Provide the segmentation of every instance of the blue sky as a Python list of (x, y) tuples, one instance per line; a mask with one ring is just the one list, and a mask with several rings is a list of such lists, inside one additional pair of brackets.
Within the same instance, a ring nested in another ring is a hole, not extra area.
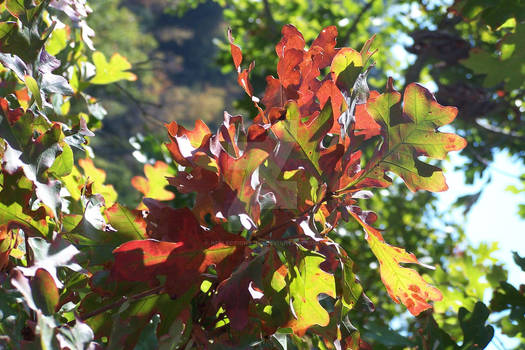
[[(525, 275), (513, 261), (512, 256), (512, 251), (517, 251), (521, 256), (525, 255), (525, 222), (517, 213), (519, 203), (525, 203), (525, 193), (519, 194), (514, 194), (506, 190), (509, 185), (522, 186), (519, 180), (519, 176), (525, 173), (525, 167), (519, 159), (510, 157), (504, 151), (495, 155), (495, 160), (490, 166), (482, 178), (477, 179), (473, 185), (466, 185), (462, 171), (453, 171), (454, 166), (463, 162), (462, 157), (456, 154), (451, 154), (451, 161), (446, 163), (446, 176), (449, 187), (447, 192), (439, 193), (440, 209), (445, 210), (451, 210), (451, 205), (460, 195), (471, 194), (483, 189), (481, 196), (465, 218), (460, 210), (455, 210), (453, 215), (459, 223), (464, 220), (463, 227), (470, 243), (477, 245), (481, 242), (498, 242), (499, 251), (493, 255), (505, 263), (508, 270), (510, 282), (516, 285), (525, 281)], [(489, 176), (492, 180), (487, 183)]]
[[(453, 171), (454, 167), (463, 163), (465, 159), (457, 154), (452, 154), (449, 161), (445, 165), (446, 176), (449, 190), (438, 194), (440, 210), (452, 211), (452, 216), (460, 223), (464, 221), (463, 227), (467, 237), (468, 242), (476, 246), (483, 242), (497, 242), (499, 249), (493, 256), (503, 263), (508, 271), (509, 282), (515, 286), (525, 282), (525, 273), (514, 262), (512, 258), (512, 251), (517, 251), (521, 256), (525, 256), (525, 222), (517, 213), (519, 203), (525, 203), (525, 193), (514, 194), (506, 190), (511, 185), (521, 188), (519, 176), (525, 173), (525, 167), (520, 159), (511, 157), (505, 152), (496, 153), (495, 159), (482, 178), (477, 179), (473, 185), (466, 185), (463, 173), (459, 171)], [(483, 188), (481, 196), (465, 218), (460, 210), (452, 210), (452, 204), (459, 196), (475, 193)], [(491, 350), (500, 350), (504, 348), (513, 348), (518, 345), (518, 341), (503, 336), (497, 328), (495, 337), (486, 349)], [(486, 293), (485, 303), (489, 302), (491, 293)], [(487, 183), (488, 177), (492, 180)]]
[[(525, 256), (525, 222), (518, 214), (518, 205), (525, 202), (525, 192), (516, 195), (506, 190), (511, 185), (521, 188), (520, 176), (525, 173), (525, 167), (522, 160), (510, 157), (506, 152), (499, 152), (482, 178), (478, 178), (473, 185), (466, 185), (464, 175), (461, 171), (454, 171), (455, 167), (464, 163), (466, 159), (456, 152), (451, 152), (449, 156), (449, 161), (443, 162), (449, 190), (438, 194), (440, 211), (450, 213), (451, 218), (462, 226), (471, 245), (477, 246), (482, 242), (497, 242), (499, 250), (492, 255), (503, 263), (509, 274), (508, 282), (516, 286), (525, 282), (525, 272), (521, 271), (512, 258), (512, 251), (517, 251), (521, 256)], [(400, 61), (400, 71), (414, 62), (416, 57), (405, 50), (403, 46), (408, 46), (412, 45), (412, 40), (407, 34), (400, 34), (397, 42), (391, 49), (393, 56)], [(482, 188), (482, 195), (466, 216), (462, 214), (463, 208), (453, 209), (453, 204), (459, 196), (477, 193)], [(496, 336), (486, 349), (491, 350), (500, 350), (504, 348), (514, 348), (519, 343), (506, 337), (496, 330)], [(423, 79), (420, 83), (433, 92), (437, 90), (436, 84), (431, 81)], [(394, 71), (387, 71), (388, 75), (393, 76), (398, 82), (397, 86), (402, 86), (402, 76)], [(420, 13), (416, 4), (410, 8), (412, 18), (418, 18)], [(453, 124), (439, 129), (444, 132), (455, 132), (454, 128)], [(484, 302), (488, 304), (491, 294), (488, 290)], [(396, 10), (406, 11), (408, 5), (404, 4)], [(446, 0), (449, 5), (453, 2)]]

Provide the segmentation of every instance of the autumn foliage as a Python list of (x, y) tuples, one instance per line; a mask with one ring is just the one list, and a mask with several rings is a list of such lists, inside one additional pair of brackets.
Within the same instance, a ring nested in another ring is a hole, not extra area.
[[(401, 263), (419, 263), (414, 255), (385, 243), (380, 232), (372, 226), (377, 215), (360, 209), (356, 200), (370, 195), (366, 188), (389, 186), (391, 181), (386, 172), (398, 174), (411, 190), (444, 191), (447, 187), (441, 170), (418, 159), (419, 155), (443, 160), (448, 151), (463, 149), (465, 141), (456, 135), (437, 132), (438, 127), (450, 123), (456, 115), (456, 108), (439, 106), (428, 90), (417, 84), (410, 84), (405, 91), (403, 103), (390, 78), (385, 94), (369, 92), (365, 81), (370, 65), (370, 40), (360, 52), (349, 48), (335, 49), (336, 27), (326, 27), (307, 50), (301, 34), (292, 26), (286, 26), (276, 49), (279, 58), (277, 78), (267, 77), (268, 86), (260, 104), (249, 82), (249, 73), (253, 66), (242, 69), (242, 54), (230, 34), (231, 50), (240, 85), (252, 99), (259, 113), (247, 128), (242, 117), (225, 114), (224, 121), (215, 134), (200, 120), (191, 131), (173, 122), (166, 126), (171, 141), (167, 146), (175, 162), (186, 168), (168, 181), (181, 193), (196, 192), (194, 208), (174, 209), (153, 200), (144, 200), (148, 207), (146, 239), (127, 242), (116, 248), (112, 274), (120, 280), (146, 282), (153, 286), (161, 284), (164, 291), (174, 298), (190, 292), (194, 298), (200, 291), (190, 289), (208, 279), (216, 291), (209, 296), (214, 315), (221, 306), (230, 324), (213, 331), (219, 341), (231, 342), (231, 337), (248, 327), (265, 337), (282, 328), (290, 328), (295, 335), (302, 336), (308, 331), (351, 345), (353, 339), (337, 333), (338, 322), (359, 300), (362, 290), (352, 271), (351, 257), (328, 236), (341, 220), (355, 219), (362, 225), (371, 248), (379, 260), (381, 277), (392, 299), (403, 303), (414, 316), (431, 307), (429, 302), (442, 299), (439, 290), (427, 284), (415, 270), (400, 266)], [(375, 136), (378, 140), (371, 159), (362, 159), (363, 142)], [(227, 221), (236, 219), (242, 224), (235, 233), (224, 230)], [(330, 314), (318, 301), (322, 295), (328, 296), (334, 311)], [(330, 68), (325, 77), (320, 74), (326, 68)], [(158, 276), (166, 276), (162, 283)]]
[[(447, 187), (442, 171), (427, 159), (444, 159), (448, 152), (461, 150), (467, 143), (460, 137), (437, 129), (453, 121), (458, 110), (440, 105), (425, 87), (410, 83), (401, 95), (390, 78), (384, 92), (369, 91), (366, 79), (373, 66), (373, 37), (359, 51), (349, 48), (336, 48), (337, 28), (327, 27), (308, 48), (300, 32), (290, 24), (282, 28), (282, 39), (275, 47), (279, 60), (276, 77), (269, 76), (263, 98), (256, 97), (248, 77), (255, 64), (244, 68), (242, 52), (229, 32), (232, 56), (240, 85), (251, 98), (257, 113), (251, 121), (225, 113), (224, 120), (215, 133), (199, 119), (192, 131), (174, 122), (167, 125), (168, 149), (179, 171), (169, 176), (164, 162), (145, 166), (146, 178), (135, 177), (132, 184), (146, 196), (138, 209), (128, 209), (116, 203), (101, 174), (89, 159), (78, 162), (83, 171), (73, 165), (71, 145), (83, 149), (84, 139), (93, 135), (82, 117), (68, 125), (49, 108), (52, 94), (57, 94), (53, 104), (65, 103), (68, 95), (81, 96), (82, 83), (71, 88), (65, 78), (52, 78), (64, 85), (60, 91), (40, 86), (60, 63), (41, 46), (38, 57), (27, 58), (28, 71), (17, 75), (22, 59), (14, 54), (2, 54), (1, 63), (18, 77), (13, 80), (20, 101), (1, 97), (0, 155), (2, 160), (0, 219), (0, 242), (9, 242), (9, 248), (0, 251), (0, 268), (8, 272), (11, 286), (21, 294), (28, 309), (29, 332), (54, 348), (67, 348), (66, 338), (82, 346), (133, 349), (151, 324), (159, 345), (192, 346), (203, 349), (271, 342), (284, 337), (302, 337), (321, 342), (328, 348), (358, 349), (366, 346), (355, 329), (348, 327), (348, 312), (361, 302), (373, 309), (356, 275), (352, 258), (332, 237), (341, 221), (354, 220), (363, 227), (364, 237), (378, 260), (380, 276), (391, 298), (417, 316), (442, 297), (440, 291), (425, 281), (418, 272), (401, 264), (421, 264), (413, 254), (385, 242), (380, 229), (373, 227), (378, 215), (359, 206), (372, 195), (369, 189), (389, 187), (393, 174), (399, 176), (410, 190), (445, 191)], [(192, 207), (174, 208), (167, 203), (174, 195), (163, 187), (169, 183), (179, 194), (196, 193)], [(98, 54), (93, 56), (100, 69), (116, 79), (135, 79), (126, 75), (127, 64), (112, 74), (106, 66), (123, 60), (115, 56), (109, 63)], [(110, 83), (112, 79), (96, 74), (90, 84)], [(30, 77), (31, 58), (40, 63), (40, 70)], [(25, 251), (9, 256), (24, 239)], [(10, 14), (22, 20), (24, 15), (9, 7)], [(26, 345), (35, 343), (30, 338), (21, 340)], [(67, 187), (68, 195), (59, 191)]]

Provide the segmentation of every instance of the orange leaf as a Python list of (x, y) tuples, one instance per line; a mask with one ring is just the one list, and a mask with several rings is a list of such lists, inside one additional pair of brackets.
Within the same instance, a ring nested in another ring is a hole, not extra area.
[[(173, 175), (173, 172), (169, 166), (169, 165), (161, 161), (157, 161), (154, 165), (146, 164), (144, 167), (144, 172), (147, 177), (137, 176), (133, 177), (131, 180), (133, 187), (144, 194), (144, 197), (165, 201), (171, 200), (175, 197), (174, 193), (166, 190), (165, 186), (169, 185), (167, 177)], [(142, 203), (139, 207), (141, 209), (145, 209), (145, 207)]]
[(385, 242), (380, 232), (376, 229), (366, 223), (356, 212), (349, 210), (349, 212), (363, 227), (367, 234), (366, 238), (372, 251), (379, 261), (381, 278), (391, 298), (397, 303), (403, 303), (414, 316), (418, 315), (423, 311), (432, 307), (427, 301), (439, 301), (443, 298), (441, 292), (436, 288), (428, 284), (417, 271), (400, 266), (400, 263), (413, 263), (425, 266), (417, 260), (414, 254), (408, 252), (401, 248), (391, 246)]

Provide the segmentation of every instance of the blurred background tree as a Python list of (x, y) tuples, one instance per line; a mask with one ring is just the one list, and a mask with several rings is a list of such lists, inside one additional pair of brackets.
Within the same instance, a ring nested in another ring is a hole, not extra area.
[[(369, 78), (370, 88), (382, 88), (388, 75), (394, 76), (398, 90), (410, 82), (419, 81), (434, 90), (440, 104), (458, 106), (460, 113), (453, 127), (470, 142), (462, 154), (467, 158), (464, 164), (458, 165), (469, 183), (482, 176), (498, 151), (507, 151), (522, 163), (525, 153), (525, 126), (521, 116), (524, 109), (524, 22), (525, 6), (522, 0), (459, 0), (455, 2), (431, 0), (304, 1), (266, 0), (259, 1), (239, 0), (201, 1), (197, 0), (158, 0), (108, 1), (90, 1), (98, 16), (91, 16), (89, 24), (98, 32), (94, 45), (108, 56), (118, 51), (128, 58), (139, 82), (121, 82), (112, 86), (93, 89), (92, 93), (102, 101), (109, 113), (94, 146), (99, 166), (107, 169), (109, 182), (114, 184), (122, 201), (135, 206), (140, 195), (129, 190), (129, 178), (141, 172), (141, 162), (152, 163), (158, 159), (165, 159), (163, 123), (174, 120), (190, 127), (196, 119), (219, 123), (225, 108), (232, 114), (256, 115), (252, 105), (237, 86), (225, 31), (230, 26), (247, 60), (257, 62), (251, 78), (257, 96), (263, 96), (266, 76), (274, 72), (277, 59), (274, 48), (280, 37), (280, 28), (286, 23), (293, 23), (310, 43), (325, 26), (337, 25), (339, 33), (339, 46), (346, 45), (359, 49), (371, 35), (378, 34), (373, 45), (381, 49)], [(377, 348), (402, 348), (414, 344), (416, 327), (426, 324), (430, 336), (441, 336), (432, 326), (434, 321), (456, 341), (462, 340), (462, 328), (456, 314), (461, 306), (475, 313), (476, 300), (488, 301), (494, 292), (490, 308), (494, 313), (490, 320), (506, 333), (519, 339), (511, 344), (523, 348), (523, 330), (524, 304), (523, 289), (506, 284), (507, 272), (493, 257), (496, 246), (482, 245), (475, 247), (467, 245), (461, 224), (441, 214), (435, 196), (430, 193), (411, 193), (403, 186), (397, 186), (388, 195), (380, 191), (362, 207), (374, 207), (380, 214), (378, 224), (398, 244), (420, 256), (426, 256), (428, 264), (438, 266), (437, 271), (429, 274), (445, 293), (445, 300), (436, 304), (434, 316), (427, 314), (416, 320), (405, 315), (392, 319), (403, 310), (390, 301), (378, 279), (372, 255), (355, 236), (363, 234), (358, 228), (349, 225), (337, 233), (358, 266), (371, 266), (357, 272), (366, 288), (374, 297), (375, 313), (362, 312), (370, 308), (365, 304), (355, 310), (352, 320), (363, 332), (363, 338)], [(477, 193), (459, 199), (457, 204), (467, 211), (481, 195)], [(176, 194), (175, 206), (192, 199)], [(503, 347), (496, 339), (495, 348)], [(485, 320), (478, 319), (481, 329)], [(523, 189), (513, 188), (518, 195)]]

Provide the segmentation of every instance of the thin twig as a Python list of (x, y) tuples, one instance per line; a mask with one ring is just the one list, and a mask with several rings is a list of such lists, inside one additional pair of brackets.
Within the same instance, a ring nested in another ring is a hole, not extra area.
[(132, 94), (119, 84), (115, 83), (114, 85), (122, 91), (137, 107), (141, 113), (143, 117), (144, 117), (156, 124), (164, 128), (164, 124), (160, 121), (153, 117), (143, 106), (145, 104), (149, 104), (158, 108), (162, 107), (160, 105), (156, 105), (152, 103), (146, 103), (145, 101), (141, 101), (136, 98)]
[[(27, 267), (31, 267), (33, 264), (33, 252), (29, 244), (29, 236), (28, 234), (25, 230), (24, 233), (25, 251), (26, 257), (26, 261)], [(34, 310), (30, 310), (30, 319), (34, 321), (37, 321), (37, 316)]]
[(518, 132), (510, 130), (508, 131), (505, 130), (496, 126), (490, 125), (483, 125), (480, 121), (479, 119), (475, 119), (475, 126), (491, 133), (506, 137), (510, 137), (519, 139), (520, 140), (525, 140), (525, 135), (523, 135)]
[(151, 62), (155, 62), (155, 61), (159, 62), (164, 63), (164, 64), (168, 62), (168, 59), (159, 57), (148, 57), (148, 59), (141, 61), (139, 61), (132, 63), (132, 67), (134, 67), (140, 65), (150, 64)]
[(264, 10), (265, 15), (268, 21), (268, 27), (274, 35), (278, 34), (278, 32), (276, 30), (277, 26), (275, 25), (276, 23), (272, 13), (270, 5), (268, 1), (269, 0), (263, 0)]
[(346, 45), (348, 43), (350, 36), (355, 30), (360, 21), (363, 16), (372, 6), (375, 0), (371, 0), (365, 4), (366, 5), (361, 8), (361, 10), (357, 15), (352, 23), (346, 32), (341, 38), (342, 38), (339, 43), (340, 46)]
[[(275, 225), (269, 228), (262, 231), (256, 231), (254, 237), (254, 241), (259, 241), (268, 234), (276, 230), (286, 226), (290, 224), (290, 221), (286, 221)], [(316, 203), (310, 206), (298, 215), (297, 214), (296, 218), (300, 218), (306, 214), (313, 209), (319, 206), (333, 197), (333, 193), (329, 192), (323, 198), (323, 199)]]
[(26, 232), (24, 232), (25, 249), (26, 257), (26, 262), (28, 267), (32, 266), (33, 264), (32, 251), (28, 241), (29, 237), (28, 233)]
[(493, 339), (495, 340), (495, 343), (494, 343), (499, 349), (506, 350), (506, 348), (502, 341), (499, 339), (497, 335), (494, 335)]
[[(161, 108), (163, 106), (162, 105), (152, 102), (140, 100), (138, 99), (132, 94), (118, 83), (115, 83), (116, 86), (130, 99), (138, 106), (141, 107), (144, 105), (149, 105), (157, 108)], [(147, 114), (147, 111), (142, 111)]]
[(474, 158), (484, 165), (488, 169), (514, 179), (521, 180), (522, 176), (512, 173), (508, 172), (504, 170), (494, 167), (493, 162), (488, 160), (481, 156), (478, 152), (471, 148), (468, 150), (473, 154)]
[(411, 83), (416, 82), (418, 81), (421, 73), (427, 62), (428, 56), (424, 53), (423, 53), (419, 55), (414, 63), (410, 65), (406, 71), (405, 76), (405, 88)]
[(123, 304), (128, 301), (131, 302), (136, 301), (151, 295), (160, 294), (164, 290), (164, 286), (160, 286), (137, 294), (129, 297), (123, 296), (118, 300), (114, 302), (80, 316), (79, 318), (82, 322), (90, 318), (107, 311), (121, 306)]

